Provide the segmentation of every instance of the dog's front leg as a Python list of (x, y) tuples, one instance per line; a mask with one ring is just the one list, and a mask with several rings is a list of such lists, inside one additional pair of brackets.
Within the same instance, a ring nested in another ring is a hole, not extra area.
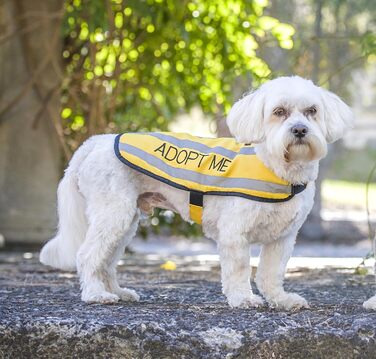
[(222, 290), (227, 298), (228, 302), (231, 307), (256, 307), (262, 305), (263, 301), (261, 297), (253, 294), (250, 284), (250, 256), (249, 251), (250, 247), (245, 236), (226, 233), (220, 233), (218, 243), (218, 247), (220, 255), (222, 283)]
[(278, 308), (289, 310), (295, 308), (309, 307), (307, 301), (299, 295), (295, 293), (286, 292), (283, 287), (283, 281), (287, 263), (292, 253), (295, 243), (296, 233), (295, 233), (263, 246), (260, 256), (260, 260), (256, 276), (256, 283), (259, 290), (268, 302), (269, 304)]

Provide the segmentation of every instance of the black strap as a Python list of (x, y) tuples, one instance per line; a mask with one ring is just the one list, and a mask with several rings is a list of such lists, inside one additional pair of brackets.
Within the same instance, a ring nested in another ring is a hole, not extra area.
[(194, 205), (198, 206), (203, 207), (203, 193), (201, 192), (194, 191), (190, 191), (189, 203), (192, 205)]

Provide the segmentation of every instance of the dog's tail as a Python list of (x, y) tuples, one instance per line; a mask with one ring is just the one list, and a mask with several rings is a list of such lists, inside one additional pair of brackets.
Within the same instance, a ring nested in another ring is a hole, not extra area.
[(63, 178), (60, 182), (58, 189), (58, 221), (59, 219), (58, 231), (55, 237), (45, 244), (40, 253), (40, 262), (46, 265), (65, 270), (76, 270), (76, 254), (85, 237), (87, 229), (87, 220), (85, 214), (85, 202), (83, 197), (79, 191), (77, 181), (77, 169), (92, 148), (92, 141), (89, 140), (78, 149), (72, 158)]

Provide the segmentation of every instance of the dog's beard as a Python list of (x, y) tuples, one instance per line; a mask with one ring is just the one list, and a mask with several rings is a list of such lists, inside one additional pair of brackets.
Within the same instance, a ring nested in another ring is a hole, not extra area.
[(310, 136), (300, 139), (296, 138), (292, 138), (287, 145), (285, 149), (284, 156), (287, 162), (295, 161), (306, 162), (318, 160), (326, 156), (327, 150), (326, 143), (323, 143), (317, 136), (313, 135), (308, 135)]
[(271, 131), (268, 136), (267, 145), (268, 151), (273, 157), (278, 158), (287, 162), (299, 161), (300, 162), (308, 162), (321, 159), (327, 155), (327, 146), (324, 137), (316, 134), (312, 132), (302, 139), (298, 139), (289, 132), (281, 130)]

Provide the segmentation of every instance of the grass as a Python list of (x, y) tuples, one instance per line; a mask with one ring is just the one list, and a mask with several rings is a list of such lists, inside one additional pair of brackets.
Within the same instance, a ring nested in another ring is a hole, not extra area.
[[(336, 205), (353, 206), (359, 208), (366, 209), (366, 184), (362, 182), (354, 182), (328, 179), (323, 181), (321, 193), (325, 205), (335, 204)], [(376, 183), (371, 183), (369, 189), (369, 205), (371, 211), (376, 211)]]

